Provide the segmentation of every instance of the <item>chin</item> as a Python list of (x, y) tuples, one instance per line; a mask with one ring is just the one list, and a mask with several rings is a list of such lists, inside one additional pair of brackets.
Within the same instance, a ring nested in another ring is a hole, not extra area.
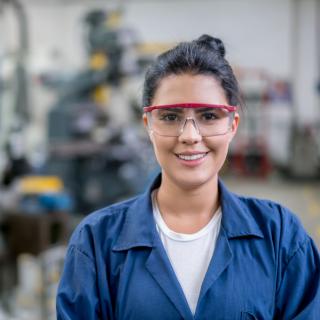
[(191, 173), (193, 174), (186, 174), (182, 176), (171, 176), (171, 180), (175, 183), (174, 184), (185, 190), (190, 190), (197, 189), (207, 184), (213, 183), (213, 182), (217, 180), (217, 173), (210, 175), (211, 176), (206, 175)]

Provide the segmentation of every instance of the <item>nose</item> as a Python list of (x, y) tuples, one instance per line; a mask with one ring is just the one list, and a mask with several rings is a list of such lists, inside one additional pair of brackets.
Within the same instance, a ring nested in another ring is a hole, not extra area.
[(189, 118), (187, 118), (182, 128), (182, 131), (179, 137), (178, 136), (179, 141), (185, 143), (189, 144), (193, 144), (198, 142), (202, 140), (202, 137), (200, 133), (194, 120), (195, 119)]

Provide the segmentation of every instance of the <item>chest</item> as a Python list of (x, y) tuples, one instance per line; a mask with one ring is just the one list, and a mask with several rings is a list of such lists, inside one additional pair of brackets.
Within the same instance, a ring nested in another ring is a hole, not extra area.
[(113, 288), (112, 293), (113, 308), (116, 319), (196, 319), (236, 320), (241, 319), (272, 319), (275, 287), (275, 265), (262, 247), (253, 245), (252, 241), (234, 241), (227, 242), (221, 239), (210, 262), (203, 281), (196, 309), (194, 316), (191, 312), (172, 265), (164, 249), (160, 247), (156, 248), (130, 250), (126, 252), (113, 268), (111, 283)]

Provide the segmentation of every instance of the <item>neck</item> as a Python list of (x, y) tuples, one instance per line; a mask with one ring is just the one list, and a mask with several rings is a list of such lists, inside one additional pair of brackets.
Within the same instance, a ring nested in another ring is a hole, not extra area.
[(169, 228), (177, 232), (188, 233), (192, 233), (198, 231), (208, 223), (218, 208), (219, 207), (218, 188), (218, 178), (213, 179), (202, 185), (192, 188), (183, 188), (175, 183), (163, 172), (161, 185), (158, 191), (157, 198), (158, 205), (162, 216)]

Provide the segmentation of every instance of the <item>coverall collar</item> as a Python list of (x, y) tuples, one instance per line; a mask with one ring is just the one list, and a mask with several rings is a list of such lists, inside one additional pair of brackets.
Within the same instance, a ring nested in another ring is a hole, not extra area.
[[(113, 247), (113, 250), (117, 251), (126, 250), (136, 247), (155, 247), (155, 241), (156, 229), (152, 211), (151, 193), (154, 189), (159, 187), (161, 182), (161, 174), (159, 174), (148, 189), (141, 197), (137, 197), (129, 208), (126, 214), (126, 220), (118, 238)], [(250, 236), (263, 238), (263, 233), (247, 208), (242, 203), (237, 196), (229, 191), (220, 179), (219, 180), (218, 184), (222, 211), (222, 226), (228, 239), (246, 237)]]

